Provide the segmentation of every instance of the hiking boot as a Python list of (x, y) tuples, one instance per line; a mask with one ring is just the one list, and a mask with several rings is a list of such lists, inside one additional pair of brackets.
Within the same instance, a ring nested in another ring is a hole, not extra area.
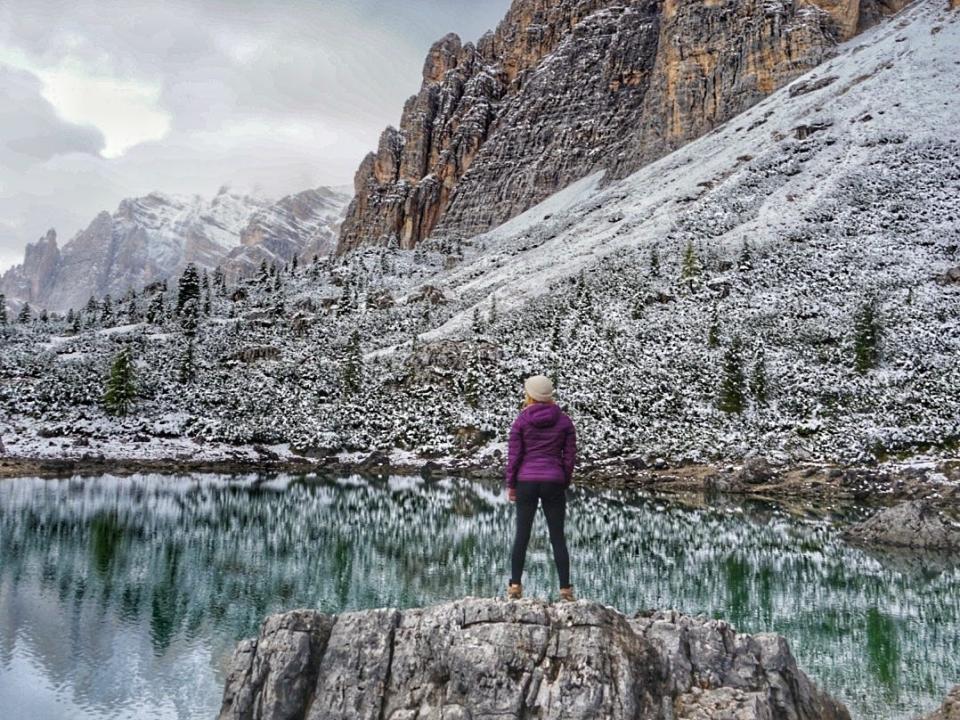
[(508, 585), (507, 598), (511, 600), (518, 600), (522, 598), (522, 584), (512, 584), (512, 583)]
[(575, 598), (574, 593), (572, 585), (571, 587), (561, 588), (559, 592), (559, 598), (561, 602), (574, 602)]

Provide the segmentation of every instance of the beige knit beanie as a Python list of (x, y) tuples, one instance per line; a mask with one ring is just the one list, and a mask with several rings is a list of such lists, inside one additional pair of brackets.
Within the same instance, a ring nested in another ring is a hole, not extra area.
[(554, 388), (551, 379), (542, 375), (536, 375), (527, 379), (524, 384), (524, 388), (527, 394), (536, 401), (545, 402), (553, 400)]

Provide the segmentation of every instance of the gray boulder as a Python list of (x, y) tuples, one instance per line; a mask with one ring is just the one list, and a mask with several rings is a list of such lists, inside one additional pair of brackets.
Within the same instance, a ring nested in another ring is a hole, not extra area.
[(775, 477), (776, 473), (774, 469), (766, 458), (755, 457), (747, 459), (736, 475), (736, 479), (741, 482), (748, 484), (763, 484), (771, 481)]
[(316, 611), (300, 610), (267, 618), (257, 639), (242, 642), (234, 653), (223, 698), (220, 720), (442, 720), (482, 720), (522, 718), (693, 720), (714, 718), (820, 720), (849, 720), (848, 710), (820, 690), (799, 670), (784, 638), (773, 635), (740, 635), (724, 622), (667, 612), (629, 618), (609, 607), (585, 601), (553, 605), (533, 600), (466, 599), (434, 607), (406, 610), (385, 609), (328, 616)]
[(956, 685), (951, 691), (939, 710), (918, 720), (960, 720), (960, 685)]
[(957, 512), (931, 500), (918, 500), (904, 503), (882, 510), (870, 518), (849, 528), (845, 534), (848, 539), (859, 543), (942, 550), (960, 550), (960, 519)]

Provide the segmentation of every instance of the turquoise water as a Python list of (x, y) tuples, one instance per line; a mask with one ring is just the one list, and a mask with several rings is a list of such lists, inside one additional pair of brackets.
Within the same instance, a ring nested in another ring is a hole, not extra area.
[[(467, 480), (270, 478), (134, 476), (52, 481), (27, 478), (0, 482), (0, 707), (5, 717), (44, 720), (67, 718), (212, 718), (217, 713), (226, 661), (237, 639), (253, 635), (265, 614), (296, 607), (318, 607), (328, 612), (384, 606), (415, 606), (471, 595), (490, 596), (503, 591), (513, 512), (496, 485)], [(960, 676), (960, 569), (953, 559), (868, 554), (844, 543), (837, 530), (851, 510), (798, 518), (766, 505), (745, 505), (720, 498), (693, 508), (638, 494), (573, 491), (568, 527), (577, 592), (628, 611), (665, 606), (725, 618), (744, 631), (777, 631), (788, 637), (803, 669), (850, 706), (855, 719), (906, 719), (935, 706)], [(541, 517), (528, 558), (527, 589), (540, 597), (555, 595), (555, 577)]]

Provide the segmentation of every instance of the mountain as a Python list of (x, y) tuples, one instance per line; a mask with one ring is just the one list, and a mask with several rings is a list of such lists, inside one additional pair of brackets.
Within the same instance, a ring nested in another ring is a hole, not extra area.
[(421, 90), (405, 104), (399, 128), (386, 128), (376, 151), (365, 158), (355, 177), (355, 196), (341, 230), (339, 252), (367, 244), (397, 243), (408, 249), (430, 235), (466, 238), (504, 222), (571, 183), (595, 171), (610, 169), (619, 178), (703, 135), (828, 58), (838, 44), (907, 4), (904, 0), (516, 0), (496, 30), (472, 44), (450, 34), (434, 45), (425, 62)]
[[(154, 297), (115, 305), (108, 321), (91, 313), (77, 333), (60, 321), (14, 323), (5, 329), (0, 364), (0, 425), (16, 429), (2, 439), (12, 455), (140, 454), (233, 452), (234, 444), (284, 445), (311, 454), (387, 452), (495, 465), (521, 397), (521, 378), (541, 371), (556, 378), (561, 403), (575, 421), (585, 464), (728, 463), (754, 454), (785, 463), (823, 462), (870, 463), (871, 482), (849, 486), (850, 493), (879, 492), (888, 471), (871, 466), (888, 458), (955, 459), (960, 443), (960, 141), (955, 108), (960, 92), (960, 15), (941, 0), (922, 0), (836, 49), (832, 58), (711, 132), (623, 179), (611, 181), (594, 172), (488, 233), (458, 243), (424, 242), (413, 250), (370, 245), (263, 280), (249, 277), (213, 296), (191, 340), (173, 314), (147, 314)], [(108, 418), (99, 406), (111, 359), (125, 346), (134, 354), (141, 394), (128, 418)], [(175, 307), (173, 286), (161, 306)]]
[(152, 193), (143, 197), (123, 200), (114, 214), (102, 212), (85, 228), (60, 249), (53, 229), (36, 243), (27, 245), (24, 262), (6, 272), (0, 280), (0, 289), (13, 304), (25, 302), (59, 312), (83, 305), (90, 296), (119, 296), (131, 288), (135, 289), (178, 275), (188, 262), (210, 269), (220, 265), (232, 278), (250, 271), (263, 261), (283, 263), (328, 252), (335, 246), (335, 231), (348, 197), (336, 190), (320, 188), (289, 196), (275, 202), (221, 190), (213, 199)]

